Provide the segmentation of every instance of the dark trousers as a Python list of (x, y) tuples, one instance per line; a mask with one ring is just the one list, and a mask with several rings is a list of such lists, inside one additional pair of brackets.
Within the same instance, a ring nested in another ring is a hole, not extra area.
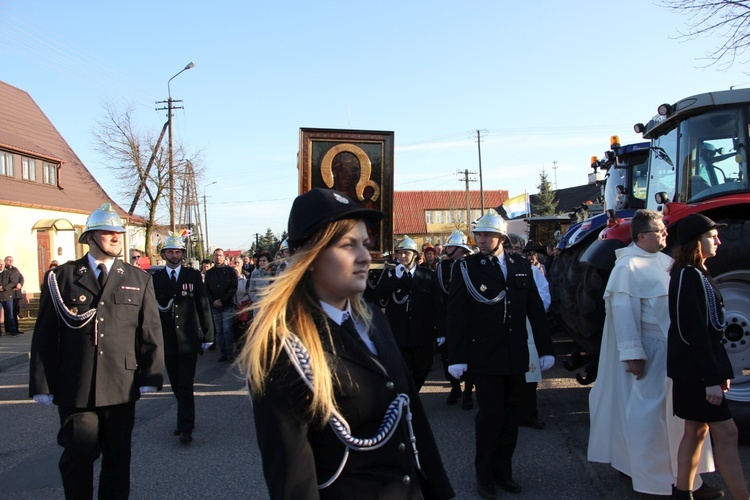
[(99, 500), (110, 499), (125, 499), (129, 498), (130, 481), (131, 439), (135, 418), (135, 402), (95, 408), (75, 408), (63, 406), (58, 407), (61, 425), (58, 435), (58, 442), (64, 449), (59, 464), (66, 499), (84, 500), (93, 498), (93, 478), (94, 462), (102, 455), (101, 469), (98, 496)]
[(14, 306), (14, 300), (12, 299), (2, 301), (2, 306), (4, 319), (5, 331), (6, 333), (10, 333), (18, 331), (18, 325), (16, 320), (16, 316)]
[(520, 425), (527, 424), (533, 420), (538, 418), (537, 394), (536, 394), (538, 383), (536, 382), (525, 382), (521, 391), (521, 398), (518, 415), (518, 421)]
[(177, 400), (177, 431), (191, 433), (195, 425), (194, 379), (195, 377), (197, 358), (197, 353), (190, 354), (165, 355), (165, 363), (172, 390)]
[(14, 312), (16, 323), (16, 331), (17, 329), (18, 331), (21, 308), (21, 299), (19, 298), (14, 298), (13, 302)]
[(512, 458), (517, 443), (518, 431), (517, 411), (525, 378), (525, 374), (497, 376), (473, 373), (473, 377), (479, 410), (475, 419), (475, 433), (476, 445), (475, 466), (478, 483), (491, 483), (500, 479), (512, 479)]
[(406, 364), (418, 390), (423, 386), (432, 367), (433, 355), (433, 349), (432, 345), (425, 346), (399, 347)]

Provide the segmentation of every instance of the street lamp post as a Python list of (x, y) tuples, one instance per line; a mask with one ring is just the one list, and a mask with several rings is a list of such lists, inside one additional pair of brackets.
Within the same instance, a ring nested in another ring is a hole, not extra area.
[(205, 246), (206, 246), (204, 254), (210, 251), (210, 247), (208, 237), (208, 223), (207, 216), (206, 193), (206, 189), (210, 186), (217, 183), (219, 181), (214, 181), (203, 187), (204, 191), (203, 201), (204, 205), (205, 239)]
[(171, 91), (170, 87), (171, 81), (183, 72), (194, 67), (195, 63), (191, 61), (183, 69), (168, 80), (168, 129), (169, 133), (168, 138), (168, 155), (169, 167), (168, 171), (169, 189), (169, 197), (170, 224), (172, 232), (175, 232), (174, 201), (174, 175), (173, 152), (173, 140), (172, 117), (172, 113), (173, 109), (182, 109), (173, 107), (173, 102), (182, 102), (180, 101), (174, 101), (171, 97)]

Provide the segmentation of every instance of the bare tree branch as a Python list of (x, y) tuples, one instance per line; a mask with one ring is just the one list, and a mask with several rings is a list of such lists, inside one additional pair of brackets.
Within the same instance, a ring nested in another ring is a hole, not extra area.
[[(121, 110), (112, 103), (103, 105), (104, 115), (97, 123), (93, 133), (95, 150), (101, 154), (110, 171), (119, 182), (118, 197), (128, 200), (133, 200), (142, 184), (143, 188), (136, 205), (147, 213), (146, 241), (151, 241), (150, 236), (159, 220), (163, 220), (168, 212), (168, 175), (169, 169), (167, 144), (157, 145), (158, 140), (155, 134), (138, 130), (134, 122), (134, 106), (130, 105)], [(195, 191), (195, 185), (203, 174), (202, 159), (202, 151), (189, 158), (181, 144), (174, 146), (176, 203), (190, 203), (181, 196), (185, 185), (190, 184), (190, 189)], [(185, 166), (188, 161), (192, 164), (191, 175), (185, 175)], [(154, 249), (145, 248), (146, 255), (152, 255)], [(153, 155), (153, 163), (150, 169), (146, 169)]]
[(716, 66), (719, 70), (727, 70), (735, 64), (744, 64), (748, 61), (743, 58), (750, 47), (750, 0), (662, 0), (661, 5), (670, 11), (686, 16), (686, 31), (680, 31), (677, 39), (692, 40), (702, 36), (715, 37), (719, 39), (719, 43), (715, 48), (708, 50), (703, 58), (709, 62), (704, 67)]

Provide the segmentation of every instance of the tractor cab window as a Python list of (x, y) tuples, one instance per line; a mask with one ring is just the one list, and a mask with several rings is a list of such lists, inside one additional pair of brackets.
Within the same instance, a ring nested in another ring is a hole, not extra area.
[(647, 200), (648, 170), (648, 158), (644, 155), (641, 160), (631, 164), (630, 173), (631, 171), (631, 188), (632, 198), (630, 203), (632, 208), (645, 208)]
[(681, 133), (680, 154), (681, 160), (679, 182), (680, 201), (692, 203), (735, 192), (748, 191), (747, 172), (747, 154), (745, 129), (742, 109), (723, 109), (687, 119), (680, 126)]
[(676, 174), (677, 140), (677, 128), (673, 129), (661, 136), (652, 140), (650, 151), (650, 171), (648, 188), (647, 209), (655, 210), (659, 207), (654, 198), (655, 193), (665, 192), (672, 201), (685, 201), (676, 197)]

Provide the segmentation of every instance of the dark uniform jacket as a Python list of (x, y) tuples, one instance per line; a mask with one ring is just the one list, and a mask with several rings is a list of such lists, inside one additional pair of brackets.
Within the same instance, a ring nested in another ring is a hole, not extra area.
[(447, 306), (447, 300), (449, 295), (452, 272), (453, 268), (457, 261), (450, 259), (445, 259), (440, 261), (436, 272), (437, 279), (440, 289), (444, 305)]
[(404, 275), (398, 278), (394, 269), (390, 268), (385, 269), (382, 276), (373, 289), (368, 289), (366, 295), (368, 299), (385, 304), (385, 312), (390, 324), (398, 346), (403, 347), (411, 347), (432, 345), (438, 337), (445, 337), (445, 319), (440, 290), (436, 274), (428, 268), (416, 266), (413, 270), (414, 276), (409, 281)]
[[(113, 263), (105, 288), (101, 290), (94, 271), (89, 267), (88, 256), (76, 261), (70, 261), (47, 272), (43, 283), (38, 315), (32, 339), (29, 391), (30, 396), (38, 394), (53, 394), (55, 404), (79, 408), (110, 406), (134, 401), (140, 398), (139, 386), (162, 387), (164, 366), (161, 328), (150, 274), (117, 260)], [(58, 311), (47, 280), (51, 272), (56, 276), (62, 302), (70, 313), (80, 315), (96, 307), (96, 313), (90, 321), (80, 328), (85, 322), (67, 317), (62, 310)]]
[(194, 269), (182, 266), (180, 270), (176, 287), (170, 277), (171, 268), (167, 267), (153, 274), (153, 285), (159, 307), (159, 311), (164, 338), (164, 348), (165, 354), (172, 355), (197, 353), (201, 351), (201, 343), (214, 341), (214, 328), (209, 299), (202, 281), (201, 273)]
[[(447, 339), (450, 365), (468, 363), (473, 374), (499, 375), (524, 374), (528, 370), (529, 358), (526, 324), (527, 315), (531, 324), (534, 340), (540, 357), (546, 355), (553, 355), (553, 347), (545, 317), (545, 311), (533, 277), (530, 263), (525, 259), (506, 253), (507, 281), (503, 277), (502, 271), (498, 265), (493, 265), (485, 254), (475, 254), (468, 256), (453, 267), (447, 310)], [(505, 299), (496, 304), (483, 303), (470, 296), (461, 269), (463, 262), (466, 266), (468, 276), (475, 290), (483, 297), (489, 299), (498, 296), (502, 290), (506, 291)]]
[[(715, 329), (709, 320), (707, 292), (703, 284), (700, 271), (690, 265), (674, 273), (670, 279), (669, 292), (669, 310), (671, 322), (668, 335), (667, 375), (671, 378), (704, 382), (706, 387), (717, 385), (735, 377), (725, 348), (721, 341), (724, 329)], [(709, 277), (719, 311), (723, 307), (721, 293)]]
[(0, 292), (0, 300), (5, 301), (13, 300), (16, 296), (16, 293), (21, 293), (21, 290), (15, 291), (16, 284), (23, 283), (23, 277), (16, 266), (10, 268), (6, 266), (0, 275), (0, 286), (2, 289)]
[(238, 286), (238, 277), (233, 267), (226, 265), (212, 267), (205, 274), (205, 285), (211, 304), (216, 300), (221, 300), (223, 307), (232, 306), (234, 297)]
[[(320, 498), (370, 500), (421, 499), (418, 487), (421, 475), (417, 470), (405, 418), (400, 421), (394, 435), (380, 448), (369, 451), (351, 451), (342, 473), (332, 485), (318, 492), (317, 486), (331, 478), (344, 457), (345, 447), (328, 425), (312, 422), (305, 408), (309, 391), (283, 351), (269, 377), (263, 396), (254, 396), (254, 416), (265, 476), (271, 499), (309, 499)], [(435, 493), (424, 498), (452, 498), (454, 494), (446, 474), (421, 401), (398, 348), (394, 342), (386, 319), (376, 307), (371, 305), (374, 321), (371, 337), (378, 351), (376, 362), (362, 342), (333, 321), (327, 320), (333, 334), (328, 338), (323, 326), (318, 327), (329, 359), (335, 359), (336, 401), (341, 413), (351, 427), (351, 434), (358, 438), (376, 436), (387, 408), (400, 392), (409, 395), (420, 464)]]

